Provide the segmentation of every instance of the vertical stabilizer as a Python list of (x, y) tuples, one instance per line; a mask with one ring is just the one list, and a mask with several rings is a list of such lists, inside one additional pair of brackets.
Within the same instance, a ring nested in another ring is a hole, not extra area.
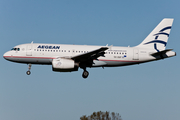
[(150, 49), (154, 49), (158, 52), (162, 50), (165, 50), (166, 46), (169, 36), (173, 21), (173, 19), (169, 18), (164, 18), (149, 35), (145, 38), (143, 42), (137, 46), (136, 47), (146, 48)]

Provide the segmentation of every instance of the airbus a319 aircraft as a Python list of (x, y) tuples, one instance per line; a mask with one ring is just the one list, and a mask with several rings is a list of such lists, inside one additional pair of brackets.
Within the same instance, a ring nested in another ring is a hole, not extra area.
[(87, 67), (91, 68), (92, 67), (107, 67), (124, 66), (143, 63), (162, 59), (172, 57), (177, 54), (171, 50), (173, 49), (165, 49), (166, 47), (170, 32), (173, 21), (174, 19), (166, 18), (161, 21), (151, 33), (138, 45), (134, 47), (127, 47), (107, 46), (109, 45), (103, 46), (76, 45), (54, 44), (48, 44), (36, 43), (24, 44), (18, 45), (11, 49), (11, 51), (6, 52), (3, 56), (5, 59), (13, 62), (24, 63), (29, 65), (27, 75), (31, 74), (30, 70), (32, 64), (37, 64), (52, 65), (52, 70), (59, 72), (67, 72), (78, 71), (78, 68), (82, 68), (84, 70), (82, 74), (83, 78), (88, 78), (89, 73), (86, 69)]

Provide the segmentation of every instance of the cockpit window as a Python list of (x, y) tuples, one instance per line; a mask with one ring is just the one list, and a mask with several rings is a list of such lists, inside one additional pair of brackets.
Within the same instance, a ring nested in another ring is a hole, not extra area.
[(20, 48), (13, 48), (10, 50), (15, 51), (20, 51)]

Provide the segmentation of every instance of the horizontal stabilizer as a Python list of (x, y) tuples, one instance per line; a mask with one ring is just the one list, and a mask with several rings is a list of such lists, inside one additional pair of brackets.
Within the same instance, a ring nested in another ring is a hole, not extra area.
[(153, 53), (150, 55), (155, 56), (164, 54), (169, 51), (172, 51), (174, 49), (167, 49), (159, 52)]
[(172, 49), (166, 49), (168, 50), (159, 51), (161, 52), (152, 53), (151, 55), (157, 59), (158, 61), (158, 59), (162, 59), (171, 57), (176, 56), (176, 52), (172, 51)]

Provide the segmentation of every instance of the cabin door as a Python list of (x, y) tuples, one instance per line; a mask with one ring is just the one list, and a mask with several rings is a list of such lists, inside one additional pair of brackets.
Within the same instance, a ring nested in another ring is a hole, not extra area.
[(138, 49), (134, 49), (133, 52), (133, 60), (139, 60), (139, 50)]
[(32, 56), (32, 44), (28, 44), (30, 45), (27, 45), (26, 52), (26, 56)]

